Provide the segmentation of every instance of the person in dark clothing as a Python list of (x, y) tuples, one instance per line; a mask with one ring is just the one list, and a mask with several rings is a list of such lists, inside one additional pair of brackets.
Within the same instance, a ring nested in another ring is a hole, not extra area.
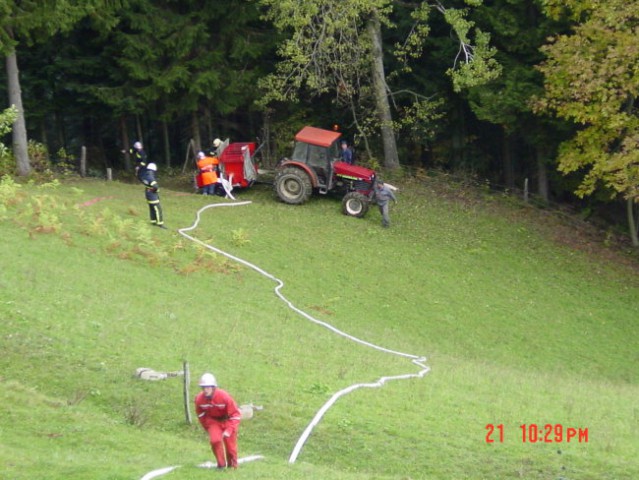
[(133, 145), (134, 146), (128, 150), (133, 159), (135, 163), (135, 173), (137, 178), (142, 182), (142, 177), (147, 167), (148, 163), (148, 158), (146, 152), (144, 151), (142, 143), (140, 141), (136, 141)]
[(351, 148), (349, 146), (346, 140), (342, 140), (341, 145), (341, 151), (342, 161), (349, 164), (353, 164), (353, 152)]
[(151, 223), (161, 228), (165, 229), (159, 195), (159, 185), (156, 178), (157, 166), (153, 163), (149, 163), (139, 170), (138, 177), (145, 186), (145, 197), (149, 207)]
[(382, 181), (378, 180), (375, 187), (374, 193), (374, 197), (376, 201), (382, 216), (382, 226), (387, 229), (390, 225), (389, 208), (389, 203), (392, 199), (396, 205), (397, 200), (391, 188)]

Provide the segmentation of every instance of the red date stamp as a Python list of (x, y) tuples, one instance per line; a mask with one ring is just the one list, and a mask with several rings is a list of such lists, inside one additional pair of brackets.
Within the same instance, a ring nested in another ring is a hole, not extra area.
[[(519, 426), (519, 434), (518, 436), (522, 443), (588, 443), (589, 439), (588, 427), (567, 427), (561, 424), (549, 424), (540, 425), (532, 423), (530, 424), (523, 424)], [(486, 443), (503, 443), (505, 440), (505, 428), (503, 424), (487, 424), (485, 428), (487, 431), (485, 439)]]

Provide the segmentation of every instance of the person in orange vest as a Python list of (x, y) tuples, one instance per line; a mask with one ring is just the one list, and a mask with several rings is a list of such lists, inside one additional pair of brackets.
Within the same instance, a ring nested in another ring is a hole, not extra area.
[(200, 377), (199, 386), (203, 389), (195, 398), (196, 414), (201, 425), (208, 434), (212, 450), (216, 458), (218, 469), (231, 468), (237, 469), (238, 464), (237, 441), (238, 430), (242, 415), (235, 401), (229, 393), (219, 388), (215, 377), (210, 373), (205, 373)]
[(217, 171), (218, 159), (215, 157), (205, 155), (204, 152), (199, 152), (198, 155), (197, 166), (199, 171), (200, 183), (202, 186), (202, 191), (203, 195), (214, 195), (215, 191), (215, 187), (218, 180)]

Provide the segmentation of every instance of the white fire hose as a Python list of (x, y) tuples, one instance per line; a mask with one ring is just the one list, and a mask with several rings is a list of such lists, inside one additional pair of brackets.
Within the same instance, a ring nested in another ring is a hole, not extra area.
[[(295, 463), (300, 452), (312, 431), (326, 413), (339, 398), (361, 388), (378, 388), (384, 385), (389, 380), (401, 380), (424, 377), (430, 371), (430, 367), (425, 365), (426, 358), (385, 348), (350, 335), (323, 321), (317, 319), (297, 307), (282, 294), (280, 290), (284, 287), (284, 282), (268, 272), (249, 262), (208, 244), (186, 233), (198, 228), (202, 212), (210, 208), (243, 206), (253, 202), (247, 201), (242, 202), (209, 204), (197, 211), (195, 220), (192, 226), (177, 230), (179, 234), (203, 247), (222, 255), (245, 266), (274, 281), (277, 285), (274, 290), (276, 295), (293, 310), (308, 320), (352, 341), (382, 352), (409, 359), (420, 368), (419, 372), (393, 376), (380, 377), (376, 382), (354, 384), (337, 392), (319, 409), (298, 440), (289, 458), (289, 463)], [(152, 477), (145, 476), (142, 480), (147, 480), (171, 471), (178, 467), (168, 467), (154, 472), (163, 472)], [(258, 459), (262, 456), (254, 456)]]

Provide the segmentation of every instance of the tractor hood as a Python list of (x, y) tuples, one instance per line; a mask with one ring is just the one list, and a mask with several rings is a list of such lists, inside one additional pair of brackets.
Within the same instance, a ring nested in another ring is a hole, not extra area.
[(353, 165), (343, 162), (338, 161), (333, 163), (334, 172), (337, 176), (349, 178), (357, 180), (361, 180), (369, 182), (373, 181), (376, 175), (375, 171), (361, 166)]

